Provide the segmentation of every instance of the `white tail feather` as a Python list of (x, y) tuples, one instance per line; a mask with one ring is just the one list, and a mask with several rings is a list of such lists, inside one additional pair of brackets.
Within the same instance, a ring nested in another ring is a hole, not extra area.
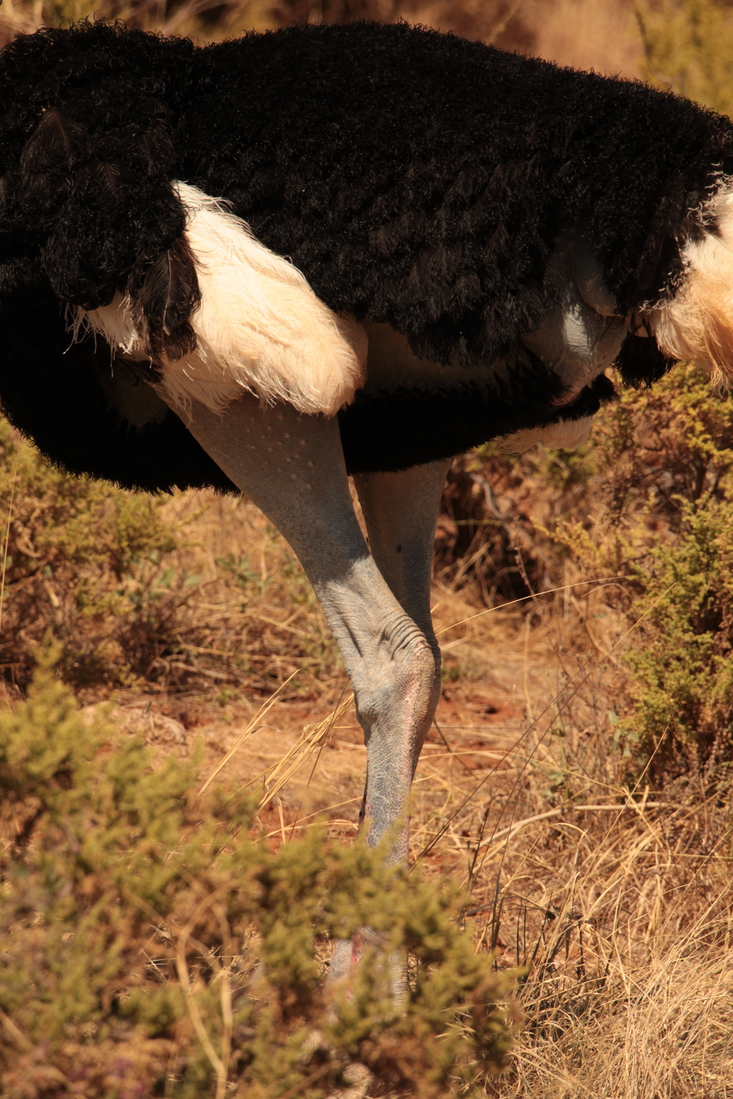
[(672, 359), (691, 359), (710, 371), (714, 383), (725, 388), (733, 382), (733, 180), (725, 177), (717, 191), (701, 210), (699, 215), (703, 225), (714, 219), (715, 227), (699, 238), (689, 240), (684, 248), (684, 280), (674, 295), (643, 311), (640, 318), (646, 321), (661, 350)]
[[(304, 276), (288, 261), (270, 251), (254, 237), (247, 224), (197, 188), (177, 181), (174, 186), (188, 213), (186, 236), (195, 261), (202, 302), (191, 318), (198, 346), (179, 360), (162, 359), (161, 395), (185, 410), (193, 399), (219, 413), (246, 389), (266, 401), (286, 400), (303, 413), (332, 415), (349, 402), (365, 377), (367, 338), (362, 328), (350, 317), (336, 314), (317, 298)], [(78, 309), (72, 328), (90, 327), (118, 350), (141, 360), (149, 358), (144, 340), (135, 327), (130, 300), (118, 295), (109, 306), (86, 312)]]

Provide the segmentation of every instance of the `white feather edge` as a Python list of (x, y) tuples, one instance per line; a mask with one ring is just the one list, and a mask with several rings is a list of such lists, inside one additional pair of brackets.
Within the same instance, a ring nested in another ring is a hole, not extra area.
[(733, 177), (721, 176), (715, 191), (698, 209), (689, 211), (690, 219), (705, 231), (692, 234), (682, 248), (683, 279), (672, 295), (643, 307), (636, 319), (645, 323), (656, 339), (661, 350), (672, 359), (693, 360), (709, 372), (714, 384), (723, 391), (733, 389)]
[[(187, 212), (186, 237), (194, 257), (202, 302), (190, 319), (197, 338), (197, 349), (178, 360), (162, 359), (162, 380), (156, 387), (167, 402), (187, 412), (195, 400), (220, 413), (245, 390), (253, 393), (266, 402), (287, 401), (302, 413), (333, 415), (352, 400), (355, 390), (364, 383), (368, 340), (362, 327), (351, 317), (334, 313), (317, 297), (302, 274), (289, 261), (272, 252), (256, 239), (249, 226), (218, 201), (185, 182), (172, 183)], [(142, 361), (150, 358), (142, 334), (135, 329), (130, 299), (118, 294), (110, 305), (90, 311), (74, 309), (71, 326), (75, 337), (89, 329), (103, 337), (115, 350)]]

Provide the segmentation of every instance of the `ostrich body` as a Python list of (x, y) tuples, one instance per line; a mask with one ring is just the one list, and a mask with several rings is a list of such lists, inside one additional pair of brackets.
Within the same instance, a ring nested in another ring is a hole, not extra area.
[[(585, 437), (593, 414), (615, 391), (604, 371), (614, 363), (624, 384), (651, 384), (679, 357), (697, 357), (718, 374), (731, 373), (730, 183), (733, 166), (733, 127), (728, 120), (646, 86), (566, 70), (435, 32), (364, 23), (339, 27), (298, 27), (207, 47), (96, 24), (20, 37), (0, 54), (0, 394), (6, 414), (52, 460), (71, 470), (154, 491), (205, 485), (245, 492), (280, 530), (300, 559), (341, 649), (367, 744), (368, 776), (363, 809), (372, 843), (395, 829), (394, 858), (406, 858), (408, 790), (439, 695), (440, 655), (430, 620), (429, 588), (434, 527), (446, 467), (452, 455), (501, 435), (517, 451), (537, 441), (570, 446)], [(370, 537), (368, 548), (352, 508), (347, 475), (353, 474)], [(334, 973), (344, 972), (352, 957), (347, 946), (335, 957)]]

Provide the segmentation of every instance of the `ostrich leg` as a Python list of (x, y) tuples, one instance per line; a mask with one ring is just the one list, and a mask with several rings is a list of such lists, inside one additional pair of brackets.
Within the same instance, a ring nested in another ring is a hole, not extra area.
[[(392, 850), (392, 859), (407, 858), (406, 812), (412, 775), (435, 706), (437, 649), (431, 631), (427, 586), (442, 463), (424, 467), (422, 473), (360, 477), (369, 528), (385, 577), (366, 546), (351, 503), (337, 420), (302, 415), (286, 403), (264, 409), (255, 397), (244, 395), (219, 416), (196, 402), (184, 418), (197, 440), (237, 486), (250, 497), (286, 538), (304, 567), (339, 645), (355, 695), (357, 712), (367, 740), (368, 770), (366, 801), (370, 822), (368, 839), (372, 845), (401, 822)], [(389, 503), (379, 500), (384, 486)], [(401, 552), (405, 553), (405, 565), (397, 562)]]
[[(409, 750), (410, 781), (414, 773), (421, 749), (432, 721), (440, 690), (440, 651), (433, 630), (430, 609), (430, 585), (435, 529), (441, 495), (449, 462), (441, 461), (395, 473), (359, 474), (354, 479), (367, 526), (371, 553), (380, 571), (403, 610), (418, 627), (430, 646), (435, 661), (430, 700), (421, 724), (412, 729)], [(368, 723), (363, 721), (367, 750), (368, 770), (362, 815), (372, 822), (370, 836), (382, 814), (374, 802), (383, 793), (380, 781), (371, 776), (389, 774), (392, 748), (390, 741), (381, 740)], [(398, 843), (401, 856), (407, 857), (408, 828), (405, 820)]]
[[(409, 759), (401, 758), (402, 766), (408, 766), (411, 781), (439, 699), (441, 658), (430, 615), (430, 586), (435, 530), (442, 489), (450, 462), (441, 461), (395, 473), (358, 474), (354, 479), (368, 531), (371, 554), (401, 607), (418, 627), (430, 645), (434, 660), (431, 696), (422, 721), (410, 730)], [(389, 817), (389, 804), (381, 811), (375, 800), (388, 794), (393, 744), (365, 721), (360, 714), (367, 747), (367, 779), (361, 814), (370, 821), (370, 840), (376, 829), (375, 821)], [(358, 952), (357, 945), (341, 940), (335, 944), (331, 972), (333, 979), (346, 975)], [(407, 859), (408, 829), (405, 806), (395, 849), (395, 856)], [(404, 980), (403, 967), (397, 962), (393, 968), (392, 984), (396, 997), (402, 996)]]

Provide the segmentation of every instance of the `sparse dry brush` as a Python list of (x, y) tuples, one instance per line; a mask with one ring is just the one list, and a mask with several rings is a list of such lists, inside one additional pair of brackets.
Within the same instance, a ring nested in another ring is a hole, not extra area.
[[(733, 541), (733, 400), (710, 394), (707, 379), (692, 367), (680, 366), (652, 391), (627, 394), (599, 417), (592, 440), (577, 455), (538, 451), (517, 461), (490, 450), (468, 462), (474, 507), (469, 558), (484, 575), (474, 576), (463, 557), (447, 572), (479, 601), (505, 571), (520, 589), (527, 669), (545, 681), (545, 693), (525, 681), (525, 732), (512, 742), (486, 734), (486, 747), (507, 745), (490, 770), (470, 773), (452, 764), (449, 793), (423, 794), (422, 811), (434, 809), (423, 850), (449, 846), (452, 872), (464, 874), (473, 898), (465, 912), (480, 944), (497, 950), (503, 963), (528, 969), (516, 991), (526, 1019), (513, 1050), (511, 1071), (489, 1088), (496, 1096), (715, 1097), (728, 1095), (733, 1058), (731, 781), (733, 777), (733, 603), (730, 578)], [(494, 487), (491, 494), (480, 492), (484, 475)], [(501, 557), (502, 544), (512, 545), (514, 555)]]
[[(5, 680), (23, 689), (28, 682), (34, 665), (33, 652), (49, 629), (62, 646), (59, 668), (65, 679), (90, 698), (111, 687), (133, 688), (144, 683), (160, 691), (208, 687), (220, 692), (243, 686), (268, 693), (297, 671), (289, 693), (307, 697), (320, 694), (325, 682), (339, 665), (311, 589), (294, 556), (271, 529), (260, 525), (257, 531), (237, 501), (192, 493), (171, 499), (127, 492), (91, 480), (74, 478), (53, 469), (4, 420), (0, 421), (0, 498), (3, 502), (0, 662)], [(291, 609), (280, 623), (279, 609), (286, 602)]]

